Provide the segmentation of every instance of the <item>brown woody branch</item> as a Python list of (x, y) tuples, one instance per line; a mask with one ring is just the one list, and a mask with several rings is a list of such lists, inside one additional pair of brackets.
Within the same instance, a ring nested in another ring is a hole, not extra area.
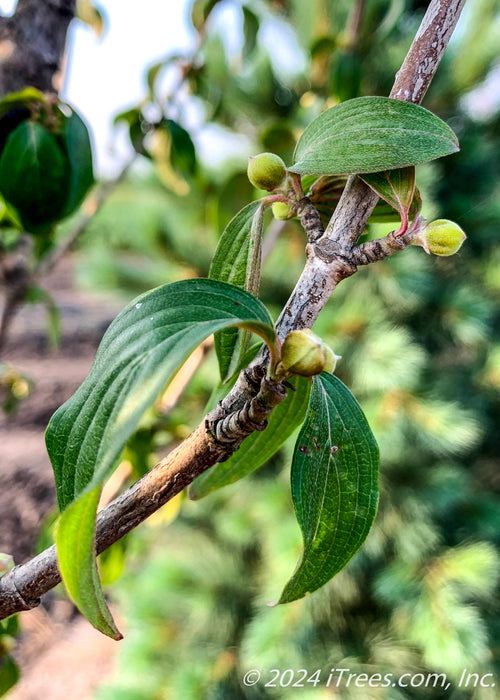
[[(233, 442), (233, 429), (241, 429), (240, 418), (227, 435), (228, 417), (246, 409), (261, 390), (262, 380), (252, 371), (243, 373), (232, 391), (207, 419), (175, 450), (149, 473), (98, 514), (96, 546), (99, 553), (132, 529), (191, 482), (207, 468), (224, 458), (227, 447), (219, 438), (216, 427), (224, 425), (224, 435), (230, 438), (229, 450), (233, 450), (238, 439)], [(365, 264), (371, 254), (368, 248), (362, 246), (354, 253), (357, 241), (378, 198), (376, 194), (358, 178), (351, 176), (324, 235), (315, 243), (307, 244), (307, 258), (304, 270), (278, 322), (279, 337), (284, 338), (291, 329), (311, 327), (338, 282), (356, 272), (356, 264)], [(398, 73), (391, 96), (420, 103), (434, 74), (466, 0), (432, 0), (402, 68)], [(56, 549), (52, 547), (25, 564), (16, 568), (0, 579), (0, 618), (37, 606), (40, 596), (61, 581), (57, 566)], [(263, 391), (254, 409), (265, 422), (264, 414), (273, 402), (264, 383)]]

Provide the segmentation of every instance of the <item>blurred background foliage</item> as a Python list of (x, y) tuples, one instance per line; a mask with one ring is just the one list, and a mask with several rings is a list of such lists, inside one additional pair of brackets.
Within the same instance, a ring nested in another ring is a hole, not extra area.
[[(500, 368), (498, 325), (500, 193), (500, 103), (485, 96), (484, 84), (500, 85), (497, 57), (500, 16), (496, 0), (470, 0), (424, 104), (455, 128), (461, 143), (461, 153), (416, 169), (426, 216), (453, 218), (469, 236), (458, 256), (438, 259), (416, 248), (365, 269), (339, 286), (314, 328), (343, 357), (336, 372), (360, 400), (381, 447), (382, 488), (379, 515), (366, 544), (344, 571), (318, 593), (287, 606), (269, 608), (296, 563), (302, 546), (289, 495), (290, 444), (256, 474), (197, 503), (177, 498), (101, 561), (104, 577), (115, 582), (111, 594), (121, 613), (126, 636), (120, 647), (117, 675), (95, 694), (100, 700), (166, 698), (244, 699), (288, 697), (294, 690), (303, 698), (332, 698), (332, 688), (244, 688), (241, 680), (246, 669), (323, 669), (324, 680), (332, 667), (367, 673), (444, 672), (457, 682), (464, 668), (476, 673), (500, 672), (500, 613), (498, 601), (500, 517), (497, 463)], [(190, 7), (198, 42), (191, 55), (173, 55), (147, 70), (144, 100), (116, 118), (128, 129), (136, 154), (132, 168), (88, 224), (79, 246), (78, 280), (86, 288), (117, 291), (126, 298), (166, 281), (207, 274), (218, 237), (239, 208), (258, 195), (246, 179), (246, 156), (266, 150), (278, 153), (290, 165), (295, 141), (306, 124), (327, 106), (360, 95), (387, 95), (428, 3), (408, 0), (221, 0), (196, 0)], [(210, 348), (196, 359), (198, 370), (174, 407), (167, 394), (146, 416), (125, 452), (126, 464), (134, 478), (152, 466), (165, 449), (183, 438), (202, 416), (218, 375)], [(269, 222), (264, 241), (265, 261), (261, 297), (276, 314), (287, 298), (303, 266), (305, 238), (297, 222)], [(495, 688), (443, 692), (429, 688), (350, 688), (336, 690), (341, 698), (495, 698)], [(200, 146), (200, 132), (208, 129), (214, 140), (208, 157)], [(378, 238), (394, 226), (375, 222), (365, 235)], [(61, 226), (61, 235), (75, 222)]]

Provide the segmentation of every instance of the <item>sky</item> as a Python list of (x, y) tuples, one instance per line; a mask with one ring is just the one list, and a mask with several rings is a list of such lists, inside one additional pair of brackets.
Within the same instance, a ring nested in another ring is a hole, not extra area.
[(92, 127), (95, 150), (96, 170), (98, 174), (111, 176), (119, 170), (129, 151), (124, 132), (119, 139), (112, 125), (113, 117), (121, 111), (138, 103), (145, 93), (145, 72), (148, 66), (177, 49), (189, 49), (194, 39), (193, 34), (188, 31), (188, 0), (98, 0), (107, 17), (105, 35), (99, 40), (92, 31), (80, 22), (73, 22), (68, 39), (69, 58), (62, 97), (74, 106)]

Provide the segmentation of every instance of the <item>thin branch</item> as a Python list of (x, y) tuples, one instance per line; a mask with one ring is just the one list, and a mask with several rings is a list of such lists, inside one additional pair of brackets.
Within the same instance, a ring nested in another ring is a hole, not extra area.
[[(133, 528), (189, 484), (198, 475), (239, 446), (235, 436), (242, 427), (250, 428), (254, 418), (263, 418), (270, 402), (261, 368), (257, 366), (246, 370), (241, 374), (233, 390), (184, 442), (154, 469), (104, 509), (98, 516), (96, 546), (98, 552), (102, 551)], [(311, 326), (339, 281), (356, 272), (356, 263), (353, 259), (353, 249), (378, 198), (372, 190), (357, 178), (351, 177), (324, 235), (314, 244), (308, 244), (305, 268), (278, 322), (279, 335), (282, 339), (291, 329)], [(421, 100), (434, 74), (466, 0), (432, 0), (417, 35), (418, 52), (413, 44), (397, 78), (391, 95), (417, 102)], [(39, 597), (61, 581), (57, 567), (56, 550), (52, 547), (25, 564), (17, 567), (0, 579), (0, 618), (37, 606)], [(250, 411), (250, 404), (264, 386), (264, 393)], [(245, 427), (239, 421), (248, 419)]]
[(49, 255), (41, 261), (35, 272), (36, 277), (44, 276), (51, 272), (65, 255), (73, 248), (78, 240), (85, 232), (90, 224), (120, 183), (124, 181), (136, 159), (135, 154), (123, 167), (116, 177), (99, 185), (97, 192), (91, 194), (84, 202), (82, 209), (82, 214), (76, 223), (74, 227), (55, 250)]
[[(266, 425), (266, 419), (274, 407), (286, 397), (286, 391), (282, 385), (268, 380), (257, 396), (246, 402), (241, 409), (229, 417), (221, 418), (220, 406), (209, 414), (190, 436), (141, 479), (101, 511), (97, 516), (96, 551), (100, 553), (124, 536), (184, 489), (199, 475), (213, 465), (226, 459), (238, 448), (245, 437), (255, 430), (263, 430)], [(56, 547), (52, 546), (25, 564), (17, 567), (0, 579), (0, 620), (17, 612), (30, 609), (38, 605), (40, 596), (58, 584), (62, 580), (58, 569)], [(251, 386), (258, 378), (247, 376), (244, 380)]]

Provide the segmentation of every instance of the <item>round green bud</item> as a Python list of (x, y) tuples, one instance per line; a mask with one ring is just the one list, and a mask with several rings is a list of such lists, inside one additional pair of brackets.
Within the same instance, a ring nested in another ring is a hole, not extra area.
[(272, 212), (275, 218), (279, 220), (287, 220), (290, 216), (291, 212), (291, 208), (287, 203), (283, 202), (275, 202), (272, 206)]
[(423, 232), (415, 239), (414, 243), (421, 246), (429, 253), (440, 256), (449, 256), (455, 254), (460, 248), (466, 238), (466, 234), (455, 222), (444, 219), (434, 221), (427, 225)]
[(324, 370), (328, 360), (327, 356), (326, 347), (321, 339), (309, 329), (291, 331), (284, 341), (282, 346), (281, 367), (286, 373), (304, 376), (308, 377), (319, 374)]
[(278, 155), (271, 153), (263, 153), (253, 157), (250, 156), (247, 171), (248, 177), (250, 181), (256, 188), (271, 191), (276, 189), (282, 185), (286, 176), (286, 168), (284, 162)]

